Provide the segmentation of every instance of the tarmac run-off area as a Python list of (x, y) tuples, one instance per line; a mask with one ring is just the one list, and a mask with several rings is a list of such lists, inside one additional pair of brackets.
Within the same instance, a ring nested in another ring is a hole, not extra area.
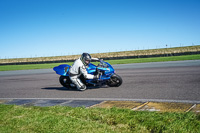
[(176, 61), (152, 63), (139, 63), (133, 64), (113, 65), (117, 74), (121, 76), (123, 80), (123, 84), (119, 87), (90, 88), (82, 92), (74, 90), (68, 90), (60, 85), (58, 81), (59, 75), (56, 75), (52, 69), (27, 70), (15, 71), (6, 71), (0, 72), (0, 104), (11, 104), (27, 106), (53, 106), (57, 105), (61, 106), (82, 107), (92, 108), (93, 107), (108, 108), (115, 107), (124, 108), (141, 111), (146, 110), (150, 111), (173, 112), (190, 112), (200, 113), (200, 60), (194, 60), (192, 61)]

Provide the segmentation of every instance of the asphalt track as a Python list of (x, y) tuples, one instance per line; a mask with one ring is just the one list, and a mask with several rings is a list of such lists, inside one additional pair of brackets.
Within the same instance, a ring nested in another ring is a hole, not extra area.
[(191, 61), (172, 61), (168, 62), (148, 63), (127, 64), (119, 65), (113, 65), (115, 69), (117, 74), (121, 76), (123, 80), (123, 84), (119, 87), (109, 87), (105, 86), (101, 88), (90, 88), (82, 92), (74, 90), (69, 90), (61, 86), (58, 80), (59, 76), (51, 69), (29, 70), (14, 71), (0, 72), (0, 99), (42, 99), (77, 100), (98, 100), (103, 101), (107, 100), (122, 101), (140, 101), (169, 102), (200, 103), (200, 60), (195, 60)]

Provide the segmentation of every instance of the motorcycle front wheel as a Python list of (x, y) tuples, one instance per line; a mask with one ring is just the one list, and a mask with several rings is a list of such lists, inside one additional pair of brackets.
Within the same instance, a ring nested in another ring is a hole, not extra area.
[(71, 81), (69, 77), (67, 76), (60, 76), (59, 81), (62, 86), (68, 88), (70, 88), (70, 85)]
[(119, 75), (115, 74), (113, 74), (107, 83), (108, 86), (113, 87), (118, 87), (122, 84), (123, 80), (122, 79)]

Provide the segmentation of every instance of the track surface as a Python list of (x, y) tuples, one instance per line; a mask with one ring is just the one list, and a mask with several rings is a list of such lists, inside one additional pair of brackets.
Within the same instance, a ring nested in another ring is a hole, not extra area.
[(45, 99), (43, 98), (56, 99), (83, 99), (88, 100), (92, 99), (101, 100), (129, 100), (140, 101), (148, 99), (152, 101), (180, 101), (187, 102), (200, 103), (200, 60), (196, 60), (192, 61), (182, 61), (170, 62), (148, 63), (129, 64), (119, 65), (114, 65), (117, 74), (121, 76), (123, 80), (123, 84), (119, 87), (113, 87), (93, 88), (82, 92), (74, 90), (68, 90), (60, 85), (59, 80), (58, 82), (59, 75), (56, 75), (51, 69), (37, 70), (11, 71), (7, 72), (0, 72), (0, 98), (38, 98)]

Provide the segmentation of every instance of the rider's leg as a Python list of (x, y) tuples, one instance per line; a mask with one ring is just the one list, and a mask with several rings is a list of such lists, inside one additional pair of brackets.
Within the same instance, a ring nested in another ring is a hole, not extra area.
[(74, 83), (76, 85), (77, 89), (82, 91), (87, 89), (86, 88), (86, 87), (77, 76), (73, 76), (75, 77), (70, 77), (70, 78), (73, 84)]

